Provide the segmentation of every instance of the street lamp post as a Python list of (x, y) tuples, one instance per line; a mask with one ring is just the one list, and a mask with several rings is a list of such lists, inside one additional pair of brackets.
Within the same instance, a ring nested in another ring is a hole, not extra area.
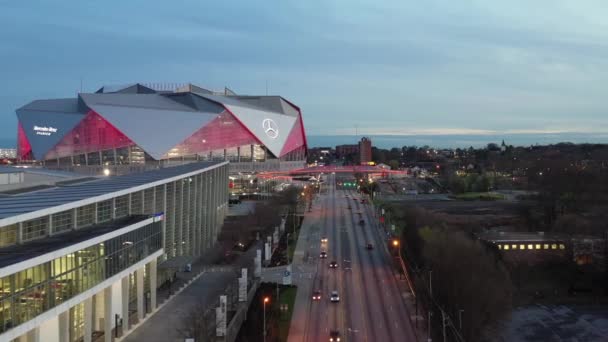
[(464, 311), (464, 309), (459, 309), (458, 314), (459, 312), (459, 329), (462, 333), (462, 314)]
[(269, 302), (269, 297), (264, 297), (263, 302), (263, 341), (266, 342), (266, 337), (267, 333), (266, 328), (266, 312), (265, 308), (267, 303)]

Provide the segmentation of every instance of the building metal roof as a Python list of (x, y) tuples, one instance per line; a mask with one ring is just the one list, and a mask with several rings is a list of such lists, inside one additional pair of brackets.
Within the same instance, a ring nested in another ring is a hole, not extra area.
[(0, 197), (0, 226), (3, 226), (85, 205), (123, 195), (146, 188), (170, 182), (174, 180), (198, 173), (204, 170), (218, 167), (228, 162), (198, 162), (139, 173), (103, 178), (99, 180), (21, 194), (8, 197)]
[[(155, 159), (163, 159), (169, 151), (211, 122), (220, 114), (229, 111), (250, 132), (278, 158), (294, 148), (293, 139), (298, 140), (297, 144), (306, 145), (306, 140), (303, 134), (290, 140), (287, 147), (288, 137), (295, 127), (301, 124), (299, 109), (288, 101), (279, 96), (254, 96), (210, 94), (191, 84), (188, 88), (189, 92), (157, 92), (138, 83), (120, 86), (103, 86), (96, 94), (82, 93), (75, 99), (41, 100), (30, 103), (17, 110), (17, 116), (30, 145), (35, 159), (43, 160), (49, 151), (63, 140), (91, 111), (95, 112)], [(268, 127), (269, 121), (275, 130), (269, 134)]]
[(568, 240), (568, 237), (564, 235), (552, 233), (536, 232), (509, 232), (489, 231), (478, 234), (478, 238), (485, 241), (489, 241), (493, 243), (514, 242), (539, 242), (562, 241)]

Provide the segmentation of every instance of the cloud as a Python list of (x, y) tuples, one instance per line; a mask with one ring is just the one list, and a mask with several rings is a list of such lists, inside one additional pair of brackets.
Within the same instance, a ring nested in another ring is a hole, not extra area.
[(505, 2), (472, 0), (465, 3), (446, 0), (434, 0), (425, 2), (396, 0), (261, 2), (244, 1), (216, 2), (186, 1), (177, 6), (169, 2), (137, 0), (112, 4), (97, 2), (32, 3), (28, 1), (5, 3), (0, 14), (0, 62), (3, 66), (3, 82), (0, 86), (0, 136), (15, 136), (16, 121), (14, 109), (36, 98), (73, 96), (83, 79), (86, 90), (91, 91), (104, 84), (140, 82), (190, 82), (220, 88), (226, 85), (238, 92), (252, 94), (264, 93), (266, 81), (270, 84), (271, 93), (283, 95), (299, 105), (304, 112), (306, 128), (310, 134), (344, 134), (358, 125), (360, 130), (382, 134), (489, 134), (493, 132), (558, 132), (566, 130), (589, 131), (607, 130), (603, 123), (607, 108), (604, 91), (608, 78), (608, 28), (604, 17), (608, 4), (604, 1), (573, 2), (564, 0), (513, 1)]

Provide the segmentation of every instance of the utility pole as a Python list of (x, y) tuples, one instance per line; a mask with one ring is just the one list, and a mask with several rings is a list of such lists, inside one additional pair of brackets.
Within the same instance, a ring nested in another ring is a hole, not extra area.
[(461, 334), (462, 332), (462, 314), (464, 311), (464, 309), (459, 309), (459, 328)]
[(428, 337), (427, 341), (430, 342), (432, 341), (431, 334), (431, 323), (432, 311), (429, 310), (428, 313)]
[(442, 328), (443, 334), (443, 341), (446, 342), (446, 322), (445, 313), (443, 309), (441, 309), (442, 318), (442, 322), (443, 330)]
[(429, 290), (431, 298), (431, 299), (433, 298), (432, 287), (432, 270), (429, 270)]

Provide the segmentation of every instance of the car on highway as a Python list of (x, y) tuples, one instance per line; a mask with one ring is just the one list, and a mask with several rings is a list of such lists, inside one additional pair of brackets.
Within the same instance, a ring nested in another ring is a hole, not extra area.
[(366, 248), (368, 250), (373, 250), (373, 248), (374, 248), (372, 243), (367, 243)]
[(330, 299), (331, 302), (339, 302), (340, 300), (340, 298), (337, 290), (335, 290), (331, 292)]
[(317, 290), (313, 291), (312, 299), (313, 301), (317, 300), (321, 300), (321, 292), (320, 290)]
[(338, 265), (336, 261), (331, 261), (329, 265), (329, 268), (338, 268)]
[(324, 237), (321, 238), (321, 242), (324, 243), (328, 242), (328, 238), (324, 236)]
[(322, 259), (326, 259), (327, 257), (327, 252), (323, 251), (320, 253), (320, 258)]
[(340, 332), (337, 330), (333, 330), (329, 332), (331, 333), (330, 334), (329, 341), (332, 342), (337, 342), (341, 341), (340, 338)]

